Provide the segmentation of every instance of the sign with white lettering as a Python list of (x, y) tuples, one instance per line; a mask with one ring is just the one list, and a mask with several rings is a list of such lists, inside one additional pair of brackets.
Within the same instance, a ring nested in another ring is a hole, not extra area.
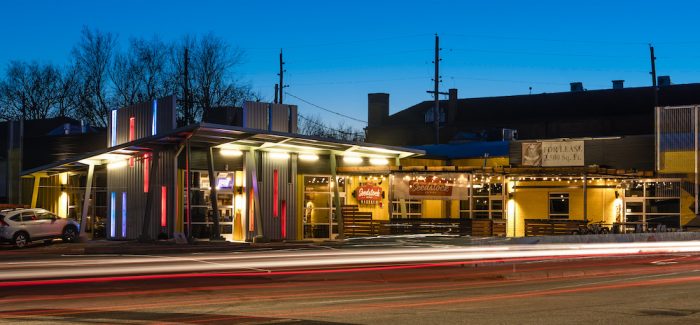
[(366, 202), (370, 201), (375, 202), (380, 202), (382, 199), (382, 189), (380, 186), (370, 185), (365, 185), (358, 187), (356, 193), (358, 201)]
[(437, 175), (423, 174), (399, 174), (394, 174), (392, 183), (393, 187), (393, 197), (396, 199), (440, 199), (444, 200), (463, 199), (468, 196), (468, 189), (469, 185), (467, 176), (463, 174), (451, 173), (446, 173)]
[(584, 166), (584, 141), (547, 141), (541, 142), (522, 143), (522, 166), (528, 166), (558, 167), (565, 166)]

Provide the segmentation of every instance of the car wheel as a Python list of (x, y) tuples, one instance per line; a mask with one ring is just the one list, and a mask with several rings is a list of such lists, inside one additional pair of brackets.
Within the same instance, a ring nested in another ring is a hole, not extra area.
[(25, 232), (17, 232), (13, 237), (13, 244), (18, 248), (22, 248), (26, 246), (30, 241), (29, 239), (29, 235)]
[(62, 234), (62, 238), (63, 242), (71, 243), (76, 241), (78, 235), (77, 232), (77, 228), (73, 226), (68, 226), (66, 227), (65, 227)]

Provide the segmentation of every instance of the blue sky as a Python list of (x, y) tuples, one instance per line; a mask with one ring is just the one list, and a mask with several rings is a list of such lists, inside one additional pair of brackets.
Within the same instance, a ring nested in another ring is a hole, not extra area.
[[(238, 77), (248, 82), (268, 99), (272, 101), (280, 47), (285, 51), (287, 92), (316, 104), (366, 121), (367, 93), (390, 92), (392, 113), (432, 97), (424, 91), (432, 88), (434, 33), (440, 34), (443, 60), (441, 65), (442, 89), (458, 88), (460, 97), (474, 97), (527, 94), (531, 86), (533, 93), (567, 91), (571, 81), (581, 81), (587, 89), (610, 88), (612, 79), (623, 79), (628, 87), (650, 85), (648, 42), (656, 45), (658, 75), (670, 75), (674, 83), (700, 82), (700, 41), (697, 15), (700, 3), (690, 1), (305, 1), (1, 1), (0, 6), (0, 27), (3, 37), (0, 47), (0, 65), (4, 68), (11, 58), (64, 64), (84, 25), (117, 34), (124, 45), (129, 37), (158, 35), (167, 41), (185, 34), (203, 34), (211, 31), (244, 50), (245, 60), (238, 70)], [(301, 114), (325, 116), (332, 125), (339, 122), (338, 118), (288, 96), (284, 102), (299, 104)], [(351, 126), (362, 127), (362, 123), (346, 120)]]

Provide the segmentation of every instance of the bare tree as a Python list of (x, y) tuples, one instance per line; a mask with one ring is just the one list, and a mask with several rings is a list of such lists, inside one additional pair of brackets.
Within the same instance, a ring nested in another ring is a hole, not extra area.
[(346, 125), (344, 121), (340, 121), (336, 127), (331, 127), (327, 125), (319, 115), (307, 116), (299, 115), (300, 121), (298, 129), (300, 134), (336, 139), (340, 140), (360, 142), (364, 141), (364, 133), (348, 125)]
[(4, 108), (2, 117), (6, 119), (16, 119), (20, 118), (29, 119), (44, 119), (54, 114), (54, 109), (57, 102), (62, 80), (59, 69), (50, 64), (42, 65), (35, 62), (28, 64), (24, 62), (16, 61), (12, 61), (9, 65), (6, 72), (5, 80), (0, 83), (0, 105)]
[(88, 120), (92, 125), (103, 126), (107, 126), (107, 119), (110, 110), (109, 93), (110, 86), (108, 76), (108, 71), (116, 42), (116, 36), (110, 33), (104, 33), (98, 30), (91, 30), (87, 27), (83, 27), (80, 40), (73, 50), (72, 53), (78, 77), (80, 88), (76, 110), (76, 117)]

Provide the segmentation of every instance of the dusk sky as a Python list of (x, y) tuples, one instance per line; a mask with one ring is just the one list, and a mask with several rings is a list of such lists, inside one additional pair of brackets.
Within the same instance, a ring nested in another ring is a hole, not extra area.
[[(626, 87), (651, 85), (648, 43), (656, 47), (658, 75), (670, 75), (673, 83), (700, 83), (700, 44), (698, 18), (700, 4), (693, 1), (493, 1), (477, 3), (462, 1), (115, 1), (88, 1), (3, 1), (0, 10), (0, 27), (3, 37), (0, 47), (0, 62), (3, 72), (9, 61), (14, 59), (65, 64), (83, 25), (117, 34), (122, 47), (133, 37), (158, 35), (165, 40), (174, 40), (185, 34), (199, 35), (212, 32), (245, 51), (245, 60), (237, 71), (239, 79), (249, 83), (269, 101), (274, 98), (273, 87), (277, 80), (279, 49), (285, 52), (287, 92), (323, 107), (366, 121), (367, 93), (390, 92), (392, 113), (431, 98), (425, 91), (432, 88), (434, 33), (440, 34), (442, 49), (442, 91), (458, 87), (460, 98), (526, 94), (531, 86), (533, 93), (568, 91), (570, 82), (581, 81), (587, 90), (609, 88), (613, 79), (624, 79)], [(327, 116), (319, 109), (288, 96), (284, 102), (299, 105), (301, 114)], [(362, 123), (346, 119), (351, 126), (363, 127)], [(334, 125), (340, 120), (328, 114), (328, 120)]]

